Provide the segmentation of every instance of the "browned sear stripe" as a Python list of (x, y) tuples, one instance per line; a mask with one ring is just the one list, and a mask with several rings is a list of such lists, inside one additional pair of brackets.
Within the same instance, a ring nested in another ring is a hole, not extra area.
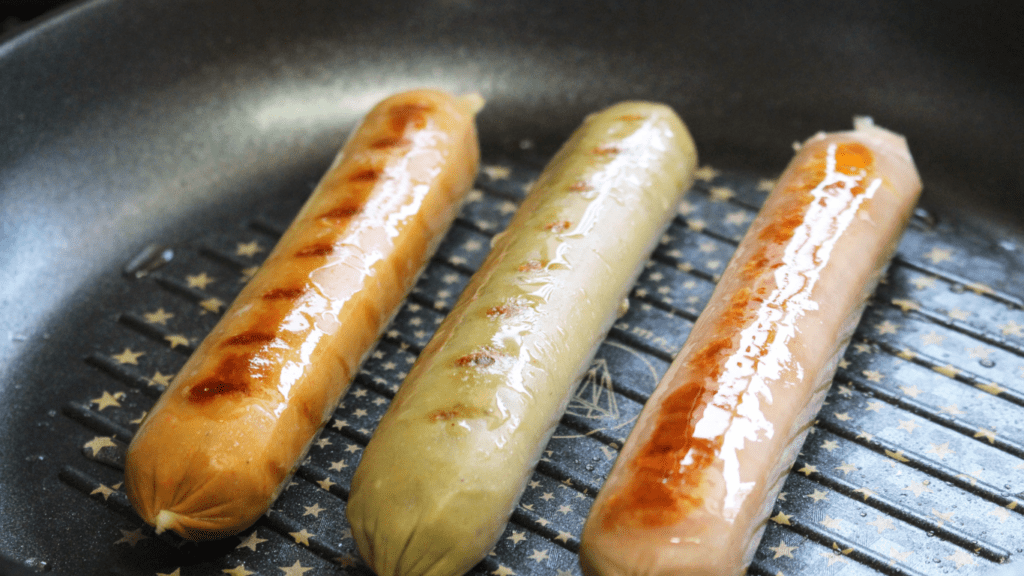
[(546, 267), (548, 263), (547, 261), (543, 261), (534, 259), (526, 262), (522, 264), (518, 267), (518, 272), (530, 272), (540, 270)]
[(222, 346), (233, 346), (257, 344), (264, 344), (272, 341), (276, 338), (276, 334), (264, 332), (251, 331), (238, 334), (222, 342)]
[(235, 394), (249, 394), (252, 378), (261, 379), (265, 377), (266, 367), (253, 362), (254, 354), (230, 354), (225, 356), (209, 376), (191, 387), (188, 393), (188, 399), (193, 403), (202, 405), (210, 402), (219, 397)]
[(395, 137), (385, 137), (377, 140), (370, 144), (370, 148), (379, 150), (384, 149), (402, 146), (406, 146), (409, 144), (409, 140), (405, 138)]
[(556, 233), (560, 233), (564, 232), (570, 228), (572, 224), (568, 221), (563, 220), (550, 223), (545, 226), (546, 230)]
[(351, 173), (348, 177), (349, 182), (373, 182), (380, 178), (383, 170), (371, 168), (367, 168)]
[(453, 405), (447, 408), (436, 409), (427, 414), (427, 418), (433, 422), (446, 421), (462, 418), (478, 418), (486, 415), (487, 411), (477, 407), (468, 406), (460, 402)]
[(456, 365), (462, 367), (482, 367), (489, 366), (495, 363), (498, 353), (492, 349), (487, 348), (483, 348), (463, 356), (455, 361)]
[(423, 129), (426, 125), (425, 113), (433, 110), (433, 106), (427, 103), (409, 103), (396, 106), (390, 109), (389, 114), (391, 128), (396, 132), (402, 133), (410, 124), (415, 129)]
[(608, 156), (618, 154), (621, 150), (617, 146), (611, 145), (603, 145), (595, 147), (592, 151), (593, 154), (598, 155)]
[(589, 190), (591, 188), (589, 184), (585, 181), (580, 180), (575, 182), (567, 188), (569, 189), (567, 190), (576, 192), (585, 191)]
[(279, 299), (294, 300), (306, 292), (307, 288), (303, 287), (301, 288), (277, 288), (270, 290), (263, 294), (262, 298), (269, 300), (275, 300)]
[(322, 219), (344, 220), (349, 219), (361, 212), (363, 206), (351, 205), (343, 205), (332, 209), (324, 213), (319, 217)]
[(295, 257), (320, 257), (330, 255), (334, 250), (334, 245), (327, 243), (317, 243), (304, 247), (295, 253)]

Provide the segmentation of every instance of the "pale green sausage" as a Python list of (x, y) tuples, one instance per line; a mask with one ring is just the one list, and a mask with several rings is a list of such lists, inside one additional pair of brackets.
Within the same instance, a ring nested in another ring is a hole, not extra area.
[(687, 128), (667, 105), (626, 101), (589, 116), (550, 162), (506, 230), (494, 239), (492, 250), (411, 370), (368, 445), (354, 477), (347, 512), (360, 554), (380, 576), (455, 576), (467, 572), (489, 552), (499, 538), (574, 389), (615, 320), (623, 302), (690, 185), (697, 162), (695, 146)]

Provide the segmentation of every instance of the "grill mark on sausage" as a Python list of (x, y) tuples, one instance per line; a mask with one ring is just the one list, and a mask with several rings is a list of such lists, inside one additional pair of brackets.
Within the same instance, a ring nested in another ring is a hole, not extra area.
[(577, 192), (589, 191), (591, 187), (588, 182), (581, 180), (575, 182), (566, 188), (570, 191)]
[(308, 287), (300, 287), (298, 288), (276, 288), (268, 291), (263, 294), (262, 298), (268, 300), (295, 300), (307, 291)]
[(409, 103), (395, 106), (389, 110), (390, 126), (394, 132), (400, 133), (406, 130), (410, 126), (415, 129), (423, 129), (426, 125), (426, 119), (424, 114), (434, 109), (433, 105), (425, 102)]
[(274, 333), (254, 331), (248, 331), (236, 335), (224, 341), (221, 345), (223, 347), (258, 344), (263, 344), (268, 343), (276, 339), (276, 335)]
[(621, 152), (620, 148), (614, 145), (601, 145), (592, 149), (591, 153), (595, 155), (604, 156), (612, 156)]
[(572, 224), (570, 221), (563, 220), (550, 223), (545, 226), (545, 230), (547, 230), (556, 233), (560, 233), (564, 232), (570, 228)]
[(447, 422), (455, 419), (472, 418), (478, 418), (487, 415), (488, 411), (478, 407), (468, 406), (460, 402), (446, 408), (442, 408), (434, 410), (427, 414), (428, 421), (436, 422), (443, 421)]
[(454, 363), (460, 367), (484, 367), (492, 365), (497, 361), (501, 354), (492, 348), (485, 347), (460, 357)]
[(266, 366), (252, 361), (256, 355), (251, 354), (229, 354), (224, 357), (210, 375), (191, 387), (186, 396), (192, 404), (203, 405), (208, 404), (217, 398), (232, 395), (250, 395), (252, 391), (251, 381), (265, 378)]
[(332, 244), (322, 242), (309, 245), (299, 250), (295, 253), (295, 257), (321, 257), (329, 255), (333, 253), (335, 248)]
[(372, 168), (367, 168), (350, 173), (347, 178), (349, 182), (368, 183), (377, 181), (383, 173), (382, 169)]
[(618, 120), (629, 121), (638, 121), (643, 120), (647, 117), (639, 114), (627, 114), (617, 118)]
[(320, 219), (337, 220), (346, 220), (350, 219), (361, 212), (363, 208), (363, 205), (355, 205), (345, 204), (334, 208), (324, 213), (319, 216)]
[(518, 272), (530, 272), (537, 271), (543, 269), (548, 265), (548, 261), (544, 260), (539, 260), (533, 259), (521, 264), (518, 268)]
[(380, 150), (397, 147), (404, 147), (410, 144), (409, 140), (407, 138), (397, 137), (384, 137), (372, 142), (369, 146), (370, 148)]
[(523, 310), (524, 306), (514, 299), (495, 306), (493, 306), (486, 311), (486, 316), (491, 319), (500, 317), (503, 318), (510, 318), (517, 315)]

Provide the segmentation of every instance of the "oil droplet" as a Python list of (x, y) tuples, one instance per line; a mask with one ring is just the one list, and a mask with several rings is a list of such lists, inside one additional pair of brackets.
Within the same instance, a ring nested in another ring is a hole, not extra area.
[(995, 366), (995, 362), (993, 360), (986, 358), (982, 358), (984, 359), (979, 360), (979, 365), (980, 363), (983, 367), (990, 368)]

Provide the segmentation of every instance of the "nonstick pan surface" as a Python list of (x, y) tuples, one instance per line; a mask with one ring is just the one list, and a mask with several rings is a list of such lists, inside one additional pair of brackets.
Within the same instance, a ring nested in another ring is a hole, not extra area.
[[(640, 406), (684, 338), (734, 245), (798, 142), (819, 130), (845, 129), (858, 114), (907, 135), (925, 183), (925, 197), (886, 280), (869, 307), (822, 413), (775, 509), (751, 574), (982, 574), (1020, 556), (1024, 543), (1024, 303), (1021, 183), (1024, 179), (1024, 89), (1019, 10), (939, 2), (778, 3), (754, 6), (715, 2), (326, 2), (110, 2), (73, 3), (0, 43), (0, 534), (0, 574), (20, 566), (61, 574), (339, 573), (364, 574), (342, 516), (347, 486), (358, 457), (408, 365), (452, 302), (546, 160), (587, 113), (626, 98), (671, 103), (690, 126), (701, 153), (701, 176), (631, 296), (633, 306), (602, 347), (496, 551), (475, 570), (482, 574), (579, 574), (575, 556), (582, 520)], [(393, 91), (426, 85), (482, 93), (489, 101), (479, 120), (485, 163), (474, 196), (398, 318), (364, 368), (311, 457), (270, 514), (240, 537), (198, 547), (155, 534), (132, 513), (120, 488), (120, 449), (167, 379), (184, 361), (295, 213), (357, 119), (377, 100)]]

